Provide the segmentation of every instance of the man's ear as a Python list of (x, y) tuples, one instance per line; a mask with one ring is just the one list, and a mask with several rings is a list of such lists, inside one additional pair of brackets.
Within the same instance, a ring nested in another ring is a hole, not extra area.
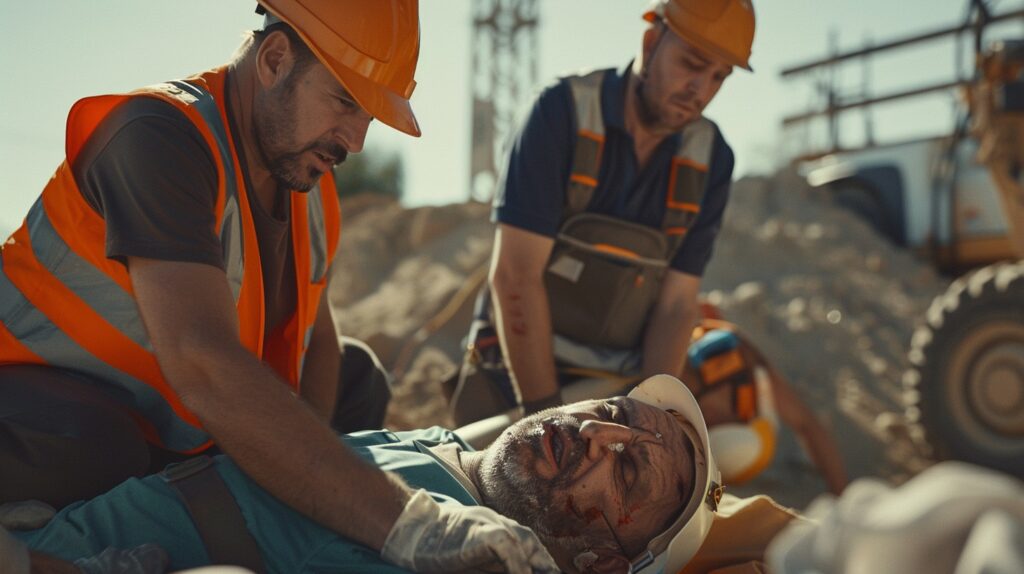
[(288, 76), (294, 62), (294, 54), (289, 40), (286, 34), (280, 31), (273, 31), (262, 42), (257, 53), (256, 62), (256, 71), (258, 80), (264, 89), (270, 88)]
[(642, 40), (642, 48), (641, 55), (642, 60), (641, 72), (645, 75), (650, 64), (660, 37), (664, 32), (663, 26), (655, 25), (650, 25), (644, 33)]

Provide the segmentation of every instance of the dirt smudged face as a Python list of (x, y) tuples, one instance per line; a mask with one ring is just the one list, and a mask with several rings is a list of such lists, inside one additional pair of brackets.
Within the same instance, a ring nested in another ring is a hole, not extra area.
[(591, 548), (606, 547), (630, 558), (642, 551), (649, 539), (662, 531), (677, 516), (693, 487), (693, 463), (687, 440), (678, 422), (669, 413), (623, 396), (604, 400), (586, 401), (537, 413), (516, 423), (487, 450), (480, 470), (488, 505), (534, 529), (548, 545)]

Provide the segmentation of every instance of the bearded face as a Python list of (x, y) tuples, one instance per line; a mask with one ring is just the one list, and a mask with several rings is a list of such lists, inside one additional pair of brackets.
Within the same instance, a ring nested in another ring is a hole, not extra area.
[(700, 117), (732, 71), (732, 66), (713, 54), (708, 53), (688, 43), (663, 25), (659, 24), (649, 29), (644, 38), (643, 62), (635, 88), (638, 117), (643, 124), (650, 129), (669, 132), (678, 132), (689, 123)]
[(623, 396), (606, 400), (588, 401), (539, 412), (512, 425), (485, 453), (480, 467), (481, 491), (487, 505), (534, 530), (554, 555), (562, 554), (560, 563), (569, 563), (588, 552), (595, 556), (615, 556), (626, 562), (645, 547), (648, 540), (665, 529), (680, 512), (693, 489), (693, 460), (688, 440), (678, 422), (669, 413)]
[[(362, 149), (366, 133), (372, 118), (356, 101), (326, 67), (310, 55), (307, 59), (289, 59), (290, 66), (281, 62), (278, 76), (274, 78), (274, 71), (267, 71), (268, 84), (256, 92), (253, 104), (253, 126), (256, 148), (262, 162), (280, 188), (286, 190), (309, 191), (323, 174), (345, 160), (349, 152), (356, 153)], [(264, 43), (273, 41), (270, 36)]]
[(325, 135), (311, 141), (301, 141), (295, 129), (300, 120), (299, 105), (296, 96), (303, 72), (294, 70), (282, 82), (268, 90), (256, 94), (254, 124), (258, 149), (262, 160), (281, 189), (308, 191), (318, 182), (322, 174), (347, 158), (347, 151), (339, 142)]

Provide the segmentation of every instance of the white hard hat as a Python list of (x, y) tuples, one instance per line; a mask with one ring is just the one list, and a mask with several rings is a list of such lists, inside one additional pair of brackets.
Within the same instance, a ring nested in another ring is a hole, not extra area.
[(672, 410), (679, 414), (694, 427), (682, 426), (694, 447), (694, 465), (696, 469), (696, 477), (692, 494), (683, 511), (670, 527), (650, 541), (644, 553), (632, 561), (630, 572), (642, 574), (677, 573), (694, 557), (710, 530), (713, 518), (723, 491), (720, 474), (712, 455), (707, 427), (697, 401), (686, 385), (674, 377), (667, 375), (657, 375), (647, 379), (634, 388), (627, 396), (638, 401), (667, 411)]

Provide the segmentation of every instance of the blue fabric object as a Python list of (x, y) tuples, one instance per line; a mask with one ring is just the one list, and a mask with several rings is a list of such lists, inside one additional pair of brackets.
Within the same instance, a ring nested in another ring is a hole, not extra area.
[(708, 332), (698, 340), (691, 343), (688, 349), (688, 355), (689, 363), (695, 368), (701, 367), (706, 360), (724, 352), (738, 348), (740, 344), (739, 340), (736, 334), (730, 331), (720, 329), (716, 329)]
[[(577, 130), (571, 93), (568, 83), (562, 80), (542, 92), (516, 137), (496, 195), (492, 217), (495, 221), (554, 238), (560, 226)], [(665, 199), (672, 157), (679, 144), (679, 134), (666, 138), (658, 145), (644, 170), (639, 169), (632, 136), (625, 130), (624, 105), (630, 65), (607, 74), (602, 85), (602, 109), (606, 130), (598, 185), (587, 211), (603, 214), (660, 229), (665, 210)], [(714, 146), (701, 213), (671, 263), (671, 268), (700, 277), (710, 258), (729, 195), (734, 161), (733, 152), (716, 126)]]
[[(130, 479), (104, 495), (66, 507), (44, 528), (34, 531), (13, 533), (32, 549), (70, 561), (98, 554), (108, 547), (132, 548), (148, 542), (166, 549), (171, 558), (170, 571), (201, 566), (208, 563), (206, 552), (186, 510), (173, 491), (158, 475)], [(263, 552), (268, 571), (274, 573), (406, 572), (381, 560), (377, 551), (341, 537), (288, 507), (253, 482), (228, 457), (218, 456), (215, 460), (216, 467), (238, 503), (250, 531)], [(412, 488), (425, 488), (441, 504), (477, 505), (471, 494), (424, 448), (454, 441), (467, 450), (473, 450), (447, 429), (434, 428), (406, 432), (370, 431), (346, 435), (341, 439), (364, 459), (380, 468), (400, 474)]]

